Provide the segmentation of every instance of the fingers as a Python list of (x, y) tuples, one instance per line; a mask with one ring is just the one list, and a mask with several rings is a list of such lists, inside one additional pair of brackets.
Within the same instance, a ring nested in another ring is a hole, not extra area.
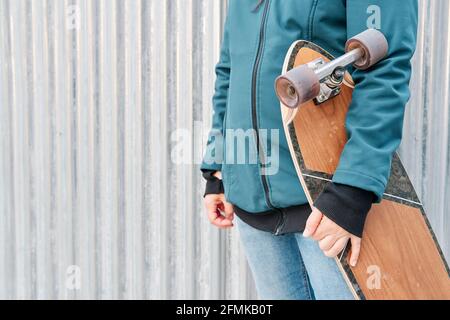
[(229, 228), (233, 226), (233, 224), (231, 220), (227, 219), (218, 211), (214, 212), (212, 212), (208, 213), (208, 216), (210, 223), (219, 228), (224, 229)]
[(327, 257), (335, 257), (344, 250), (349, 240), (351, 240), (352, 246), (352, 251), (350, 259), (350, 266), (355, 267), (358, 260), (361, 247), (361, 239), (351, 234), (334, 222), (322, 214), (318, 209), (314, 208), (307, 222), (304, 234), (305, 237), (310, 237), (314, 240), (318, 241), (320, 249), (322, 250)]
[(303, 235), (305, 237), (309, 237), (314, 234), (321, 221), (323, 216), (321, 212), (318, 209), (314, 208), (310, 216), (307, 221)]
[[(233, 226), (234, 212), (232, 205), (226, 202), (223, 195), (209, 195), (205, 197), (205, 205), (210, 223), (217, 227), (221, 229), (225, 229), (229, 228)], [(225, 216), (221, 214), (221, 210), (224, 212)]]
[(229, 203), (224, 200), (223, 204), (224, 206), (224, 214), (227, 219), (232, 221), (234, 218), (234, 209), (233, 205)]
[(335, 235), (334, 240), (335, 240), (340, 237), (337, 233), (338, 229), (336, 225), (330, 220), (325, 216), (323, 216), (321, 221), (319, 225), (311, 236), (312, 239), (318, 241), (324, 240), (328, 235)]
[(207, 210), (209, 222), (218, 227), (222, 227), (223, 221), (224, 221), (224, 217), (220, 214), (219, 209), (219, 205), (215, 202), (209, 202), (205, 204)]
[(331, 220), (328, 217), (324, 216), (323, 217), (320, 223), (315, 232), (311, 237), (313, 240), (320, 241), (324, 239), (329, 235), (334, 235), (335, 240), (344, 236), (349, 236), (348, 232)]
[(210, 222), (214, 221), (217, 217), (217, 215), (220, 203), (218, 203), (216, 198), (208, 195), (209, 196), (205, 197), (204, 203)]
[(356, 267), (358, 261), (361, 248), (361, 238), (355, 237), (357, 236), (352, 236), (351, 239), (351, 251), (350, 264), (352, 267)]
[(325, 252), (326, 251), (330, 250), (336, 242), (337, 239), (336, 236), (332, 235), (328, 235), (323, 239), (319, 241), (319, 246), (321, 250)]
[(220, 227), (222, 222), (224, 218), (222, 217), (218, 211), (214, 212), (208, 212), (208, 218), (209, 220), (212, 224), (217, 226)]
[(333, 258), (343, 251), (346, 246), (348, 242), (349, 238), (348, 235), (337, 240), (333, 246), (332, 247), (332, 248), (327, 251), (324, 252), (327, 257)]

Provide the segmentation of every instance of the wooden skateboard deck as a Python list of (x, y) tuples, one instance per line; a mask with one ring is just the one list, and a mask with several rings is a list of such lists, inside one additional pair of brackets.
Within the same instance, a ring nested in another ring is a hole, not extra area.
[[(450, 284), (449, 269), (435, 236), (428, 221), (423, 207), (397, 154), (393, 158), (390, 180), (381, 203), (373, 206), (367, 218), (358, 265), (354, 268), (349, 266), (350, 244), (336, 260), (355, 298), (362, 299), (450, 299)], [(346, 114), (352, 98), (353, 81), (347, 73), (339, 95), (317, 106), (312, 100), (295, 109), (288, 108), (281, 104), (282, 117), (286, 136), (298, 176), (311, 206), (326, 185), (332, 178), (347, 140), (345, 125)], [(292, 45), (286, 57), (283, 74), (297, 66), (322, 58), (327, 62), (335, 58), (312, 42), (298, 41)]]

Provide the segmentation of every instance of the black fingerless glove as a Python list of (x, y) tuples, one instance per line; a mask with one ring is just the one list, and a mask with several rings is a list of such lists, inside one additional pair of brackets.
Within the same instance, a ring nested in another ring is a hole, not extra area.
[(211, 194), (223, 194), (224, 192), (223, 181), (214, 176), (215, 171), (206, 170), (202, 170), (203, 174), (203, 176), (207, 182), (206, 181), (206, 186), (204, 196)]
[(318, 209), (331, 220), (352, 234), (361, 238), (362, 236), (365, 222), (372, 205), (376, 198), (374, 193), (358, 188), (346, 185), (334, 183), (329, 183), (324, 190), (315, 201), (314, 206)]

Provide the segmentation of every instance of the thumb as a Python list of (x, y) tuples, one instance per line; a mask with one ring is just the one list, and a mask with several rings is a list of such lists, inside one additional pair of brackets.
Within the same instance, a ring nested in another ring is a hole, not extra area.
[(225, 218), (232, 219), (234, 213), (234, 209), (233, 205), (227, 202), (228, 201), (223, 201), (224, 207)]
[(322, 219), (323, 215), (317, 208), (313, 208), (313, 210), (307, 221), (303, 235), (305, 237), (309, 237), (314, 234)]
[(361, 248), (361, 239), (355, 236), (352, 236), (351, 239), (351, 251), (350, 264), (352, 267), (356, 267), (358, 261)]

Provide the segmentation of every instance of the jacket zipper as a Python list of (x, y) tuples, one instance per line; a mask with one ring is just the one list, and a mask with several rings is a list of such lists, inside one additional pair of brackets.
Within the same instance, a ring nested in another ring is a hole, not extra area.
[[(267, 16), (269, 5), (269, 0), (266, 0), (261, 24), (260, 28), (259, 41), (257, 52), (252, 75), (252, 91), (251, 95), (252, 101), (252, 115), (253, 129), (255, 133), (256, 140), (257, 154), (259, 159), (261, 151), (260, 144), (260, 140), (257, 115), (256, 88), (257, 78), (262, 54), (262, 50), (264, 42), (265, 32), (265, 28)], [(268, 205), (271, 209), (275, 209), (274, 208), (270, 201), (268, 184), (265, 175), (261, 175), (263, 185), (265, 194), (265, 198)]]
[(279, 221), (275, 231), (274, 235), (278, 236), (279, 234), (280, 236), (286, 224), (286, 212), (282, 209), (275, 209), (280, 212), (281, 216), (281, 217), (280, 221)]
[[(257, 154), (258, 158), (263, 151), (261, 149), (259, 132), (257, 114), (257, 97), (256, 90), (257, 78), (260, 65), (261, 61), (262, 51), (265, 38), (265, 29), (266, 23), (270, 2), (270, 0), (266, 0), (261, 24), (260, 28), (259, 41), (252, 77), (252, 115), (253, 129), (255, 132), (256, 140)], [(265, 199), (268, 207), (281, 213), (281, 220), (276, 228), (275, 235), (279, 235), (282, 231), (285, 224), (286, 216), (285, 212), (273, 206), (270, 199), (269, 188), (266, 176), (265, 175), (261, 175), (262, 182), (265, 194)]]

